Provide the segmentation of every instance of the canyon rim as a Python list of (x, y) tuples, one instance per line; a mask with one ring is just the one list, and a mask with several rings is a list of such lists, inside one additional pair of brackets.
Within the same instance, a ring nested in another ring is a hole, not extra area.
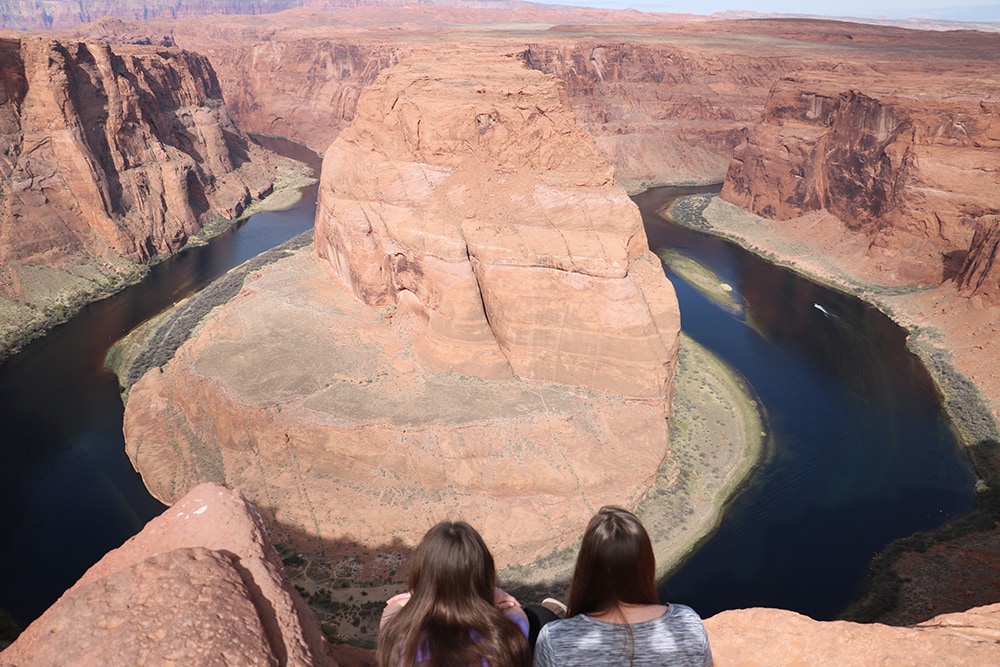
[[(725, 198), (769, 216), (753, 220), (745, 242), (770, 256), (789, 256), (789, 242), (813, 242), (795, 263), (821, 278), (834, 273), (824, 261), (831, 257), (836, 265), (835, 283), (873, 299), (870, 284), (908, 293), (881, 304), (910, 329), (930, 332), (929, 340), (982, 394), (990, 423), (996, 418), (1000, 388), (995, 321), (995, 204), (978, 197), (996, 187), (996, 40), (982, 33), (944, 34), (846, 23), (792, 20), (619, 25), (539, 27), (527, 21), (507, 28), (495, 25), (494, 14), (473, 13), (475, 26), (440, 28), (440, 12), (409, 13), (405, 22), (377, 6), (335, 18), (302, 9), (275, 15), (264, 22), (255, 16), (143, 22), (104, 20), (77, 30), (78, 36), (116, 41), (172, 39), (182, 47), (204, 54), (215, 68), (228, 110), (245, 130), (289, 136), (322, 151), (355, 120), (362, 89), (376, 81), (380, 72), (419, 53), (430, 38), (455, 49), (472, 41), (497, 55), (510, 55), (563, 81), (569, 106), (625, 187), (634, 191), (648, 184), (720, 182), (728, 177)], [(243, 334), (251, 297), (266, 299), (274, 283), (309, 279), (309, 290), (267, 303), (268, 314), (295, 312), (273, 326), (303, 333), (296, 345), (277, 350), (301, 361), (302, 367), (332, 367), (329, 343), (306, 335), (307, 321), (324, 307), (308, 299), (320, 294), (345, 310), (358, 344), (371, 347), (362, 330), (387, 326), (419, 340), (409, 358), (402, 337), (379, 343), (392, 352), (390, 364), (358, 371), (369, 384), (392, 382), (399, 373), (424, 374), (418, 385), (445, 384), (466, 367), (441, 352), (441, 333), (459, 333), (468, 360), (487, 348), (495, 376), (468, 382), (483, 387), (515, 372), (503, 349), (521, 342), (514, 326), (510, 345), (467, 317), (469, 303), (436, 300), (434, 283), (418, 283), (410, 265), (441, 269), (436, 242), (454, 245), (444, 233), (402, 244), (391, 234), (391, 254), (380, 240), (378, 271), (401, 278), (379, 293), (392, 296), (366, 310), (328, 277), (321, 262), (307, 253), (290, 253), (277, 270), (258, 276), (215, 324), (221, 345)], [(193, 462), (164, 497), (180, 497), (202, 469), (219, 476), (231, 461), (261, 448), (262, 443), (223, 418), (218, 427), (223, 450), (191, 448)], [(606, 394), (551, 383), (568, 375), (538, 375), (529, 395), (509, 393), (503, 408), (516, 412), (544, 397), (554, 423), (585, 404), (599, 413)], [(246, 359), (242, 371), (225, 371), (240, 391), (201, 386), (202, 374), (187, 370), (205, 413), (223, 414), (238, 402), (266, 414), (254, 359)], [(872, 187), (859, 199), (840, 187), (830, 196), (828, 175), (804, 158), (817, 146), (837, 148), (844, 164), (869, 165), (853, 172), (853, 185)], [(489, 262), (463, 270), (466, 284), (511, 259), (523, 260), (533, 236), (515, 254), (480, 229), (468, 253)], [(284, 400), (318, 386), (275, 356), (269, 363), (284, 374), (279, 386)], [(995, 530), (981, 547), (957, 549), (956, 558), (986, 559), (983, 580), (996, 581)], [(274, 481), (290, 496), (307, 497), (296, 485), (298, 460), (286, 449), (285, 471)], [(400, 564), (391, 557), (363, 574), (363, 561), (347, 559), (339, 574), (381, 577)], [(821, 204), (831, 198), (858, 203), (899, 204), (886, 215), (872, 207), (847, 212)], [(334, 377), (339, 404), (357, 402), (361, 383)], [(325, 258), (338, 282), (359, 286), (352, 270), (333, 253)], [(290, 539), (310, 539), (320, 521), (289, 520)], [(269, 414), (256, 425), (269, 442), (287, 442)], [(405, 214), (396, 201), (378, 213), (389, 230)], [(197, 368), (220, 374), (224, 355), (217, 351), (199, 360)], [(403, 178), (386, 182), (397, 199), (419, 183)], [(420, 171), (425, 190), (453, 166)], [(947, 219), (935, 218), (929, 201), (946, 198)], [(162, 394), (152, 408), (171, 415), (171, 394)], [(419, 172), (400, 164), (382, 164), (383, 174)], [(330, 189), (328, 214), (347, 193)], [(618, 405), (649, 406), (648, 397), (622, 399)], [(970, 163), (976, 178), (951, 186)], [(416, 410), (406, 418), (426, 424), (433, 415)], [(979, 463), (986, 486), (993, 484), (988, 461)], [(277, 503), (263, 499), (262, 512), (280, 514)], [(438, 212), (450, 202), (430, 199), (427, 208)], [(966, 609), (978, 602), (959, 596), (952, 603)], [(978, 210), (956, 206), (963, 192)], [(909, 602), (930, 617), (927, 599)], [(348, 539), (341, 544), (349, 553), (361, 546)], [(463, 387), (458, 397), (481, 406)], [(247, 464), (240, 474), (263, 478)], [(262, 341), (274, 331), (249, 331)], [(522, 554), (537, 553), (538, 544), (525, 546)], [(727, 206), (716, 199), (709, 214)], [(354, 201), (378, 201), (367, 193)], [(347, 156), (359, 147), (341, 145)], [(736, 150), (741, 167), (729, 163)], [(384, 551), (402, 554), (403, 544)], [(197, 351), (195, 341), (180, 357)], [(795, 118), (796, 109), (813, 118)]]

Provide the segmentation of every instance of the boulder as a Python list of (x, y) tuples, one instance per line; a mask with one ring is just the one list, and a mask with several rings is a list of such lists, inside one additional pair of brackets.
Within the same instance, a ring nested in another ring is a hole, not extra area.
[(121, 547), (108, 553), (0, 655), (0, 664), (6, 666), (89, 665), (105, 667), (142, 664), (213, 665), (335, 665), (319, 624), (290, 582), (255, 508), (238, 492), (216, 484), (202, 484), (191, 491)]

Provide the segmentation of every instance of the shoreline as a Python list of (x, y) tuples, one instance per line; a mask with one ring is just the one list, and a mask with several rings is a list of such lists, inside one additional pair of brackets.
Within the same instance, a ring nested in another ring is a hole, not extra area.
[(969, 299), (958, 297), (948, 284), (935, 287), (865, 281), (865, 267), (854, 273), (850, 269), (850, 254), (828, 255), (809, 238), (813, 221), (805, 220), (800, 237), (786, 231), (778, 224), (723, 201), (716, 195), (692, 195), (680, 198), (659, 213), (682, 225), (735, 243), (771, 263), (791, 270), (810, 280), (865, 301), (879, 310), (908, 333), (907, 347), (926, 368), (941, 396), (942, 404), (968, 454), (977, 475), (974, 509), (934, 530), (897, 539), (873, 558), (868, 595), (844, 613), (845, 620), (910, 625), (946, 611), (958, 611), (994, 601), (966, 593), (961, 600), (944, 591), (953, 579), (941, 573), (955, 574), (958, 580), (975, 579), (976, 565), (967, 553), (994, 549), (1000, 538), (1000, 466), (998, 410), (1000, 391), (1000, 336), (972, 338), (978, 331), (992, 329), (992, 311)]
[(809, 247), (793, 238), (775, 239), (782, 234), (773, 232), (769, 243), (760, 241), (761, 232), (772, 222), (723, 201), (716, 195), (689, 195), (679, 199), (664, 212), (679, 224), (735, 243), (773, 264), (793, 271), (819, 284), (860, 299), (874, 306), (908, 333), (907, 346), (924, 364), (942, 395), (946, 411), (958, 430), (965, 445), (971, 448), (977, 440), (1000, 439), (1000, 422), (996, 407), (991, 405), (984, 389), (973, 382), (950, 362), (956, 352), (947, 345), (948, 332), (939, 327), (932, 321), (909, 311), (909, 302), (933, 292), (935, 288), (865, 282), (830, 260), (814, 255)]
[[(146, 265), (122, 258), (84, 257), (77, 263), (61, 268), (35, 267), (32, 272), (37, 275), (38, 283), (50, 286), (44, 289), (47, 294), (36, 303), (19, 303), (0, 297), (0, 365), (52, 329), (67, 322), (88, 305), (110, 297), (143, 280), (148, 274), (151, 267), (176, 255), (188, 248), (204, 245), (254, 214), (264, 211), (280, 210), (294, 205), (301, 197), (301, 189), (318, 181), (306, 164), (280, 155), (282, 167), (276, 172), (271, 191), (267, 195), (250, 203), (239, 216), (232, 219), (218, 218), (209, 222), (176, 253), (154, 257)], [(70, 277), (60, 279), (60, 274)]]

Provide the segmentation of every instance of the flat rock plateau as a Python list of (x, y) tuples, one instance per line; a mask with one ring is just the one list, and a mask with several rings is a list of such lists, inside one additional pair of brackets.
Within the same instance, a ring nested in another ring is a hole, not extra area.
[(369, 599), (397, 590), (407, 549), (445, 506), (460, 511), (482, 528), (504, 565), (532, 565), (539, 556), (572, 555), (572, 535), (589, 512), (605, 501), (635, 505), (685, 460), (667, 439), (678, 349), (676, 306), (624, 195), (652, 185), (724, 183), (722, 196), (698, 202), (696, 221), (765, 255), (874, 302), (914, 334), (912, 342), (934, 373), (982, 478), (975, 521), (902, 551), (886, 567), (897, 587), (877, 618), (910, 627), (814, 621), (780, 610), (725, 611), (706, 622), (719, 664), (995, 664), (998, 552), (995, 502), (1000, 476), (996, 421), (1000, 408), (1000, 339), (995, 328), (1000, 300), (996, 263), (1000, 132), (996, 36), (978, 31), (922, 31), (826, 20), (686, 20), (682, 17), (518, 6), (506, 9), (371, 6), (346, 9), (308, 3), (270, 15), (137, 20), (124, 14), (45, 35), (111, 45), (171, 43), (210, 62), (224, 107), (242, 131), (290, 137), (326, 154), (315, 244), (281, 251), (269, 265), (243, 273), (239, 295), (214, 309), (176, 353), (134, 376), (125, 410), (129, 452), (156, 495), (175, 502), (201, 481), (224, 481), (245, 491), (266, 520), (288, 569), (330, 582), (370, 581)]

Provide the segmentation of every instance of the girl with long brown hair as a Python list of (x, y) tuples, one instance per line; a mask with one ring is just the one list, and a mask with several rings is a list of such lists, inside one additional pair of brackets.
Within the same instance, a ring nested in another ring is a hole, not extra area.
[(660, 605), (655, 580), (655, 557), (648, 534), (636, 516), (621, 507), (605, 506), (591, 519), (584, 534), (571, 582), (566, 619), (549, 622), (541, 630), (534, 648), (534, 667), (658, 667), (664, 665), (683, 667), (712, 667), (712, 657), (706, 632), (699, 616), (689, 607), (677, 604)]
[(409, 574), (409, 592), (390, 598), (382, 616), (376, 654), (377, 667), (527, 667), (531, 661), (527, 640), (527, 620), (516, 599), (495, 587), (495, 566), (493, 558), (480, 534), (465, 522), (444, 521), (430, 528), (412, 555)]

